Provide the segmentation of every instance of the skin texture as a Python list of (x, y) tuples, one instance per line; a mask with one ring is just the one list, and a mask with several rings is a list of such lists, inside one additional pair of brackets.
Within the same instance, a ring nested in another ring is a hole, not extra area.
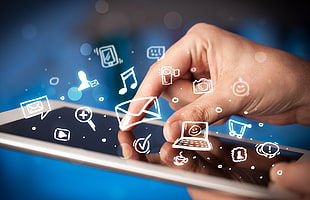
[[(310, 125), (310, 63), (286, 52), (256, 43), (240, 36), (211, 25), (201, 23), (193, 26), (183, 37), (167, 50), (164, 57), (152, 65), (136, 94), (135, 98), (158, 96), (162, 96), (170, 102), (170, 106), (176, 111), (167, 121), (164, 127), (164, 136), (168, 142), (174, 142), (180, 135), (182, 121), (205, 121), (212, 125), (222, 123), (232, 115), (237, 115), (262, 122), (279, 125), (296, 123), (304, 125)], [(303, 163), (277, 164), (270, 172), (270, 176), (275, 183), (285, 188), (299, 193), (302, 199), (310, 198), (310, 190), (306, 190), (310, 183), (310, 177), (309, 172), (310, 162)], [(241, 199), (237, 197), (229, 197), (217, 192), (202, 191), (195, 189), (189, 189), (190, 195), (195, 199)], [(193, 81), (201, 78), (206, 78), (211, 80), (213, 84), (213, 92), (202, 94), (193, 94)], [(160, 69), (164, 66), (170, 66), (174, 69), (180, 69), (180, 76), (172, 77), (173, 84), (166, 86), (161, 83)], [(143, 106), (143, 102), (130, 104), (129, 111), (134, 113), (139, 111)], [(130, 123), (140, 120), (143, 116), (127, 117), (125, 123)], [(277, 169), (283, 169), (282, 176), (277, 175)], [(175, 96), (179, 99), (178, 103), (171, 102)], [(221, 108), (221, 112), (217, 112), (216, 108)], [(237, 95), (242, 93), (246, 95)]]

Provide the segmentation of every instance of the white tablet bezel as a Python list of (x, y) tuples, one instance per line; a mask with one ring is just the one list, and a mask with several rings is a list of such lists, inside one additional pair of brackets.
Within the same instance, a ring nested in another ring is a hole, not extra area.
[[(243, 196), (267, 199), (278, 199), (293, 198), (297, 196), (290, 192), (277, 187), (266, 188), (254, 185), (212, 176), (198, 174), (191, 172), (154, 164), (133, 160), (126, 160), (120, 157), (110, 155), (74, 147), (66, 146), (49, 142), (14, 135), (6, 133), (0, 132), (0, 147), (2, 147), (29, 153), (67, 161), (81, 164), (104, 169), (112, 170), (118, 172), (145, 177), (181, 185), (206, 189), (217, 190)], [(24, 118), (21, 108), (17, 108), (6, 112), (0, 113), (0, 125), (19, 120)], [(79, 108), (81, 105), (61, 101), (49, 100), (52, 110), (64, 107), (67, 107), (75, 109)], [(292, 151), (303, 153), (301, 160), (309, 159), (310, 151), (290, 147), (280, 146), (281, 149), (288, 149)], [(91, 110), (96, 113), (109, 115), (116, 117), (115, 112), (94, 108)], [(162, 126), (165, 122), (153, 120), (148, 123)], [(218, 134), (210, 132), (210, 135), (216, 134), (217, 137), (232, 138), (224, 134)], [(258, 141), (242, 139), (245, 141), (253, 144)]]

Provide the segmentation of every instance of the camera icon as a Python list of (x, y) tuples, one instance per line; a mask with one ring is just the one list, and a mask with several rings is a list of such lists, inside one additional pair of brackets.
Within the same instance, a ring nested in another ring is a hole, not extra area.
[(160, 73), (162, 77), (162, 85), (171, 85), (172, 83), (173, 77), (179, 77), (180, 75), (180, 69), (174, 69), (170, 66), (163, 66), (162, 68), (161, 66)]
[(202, 78), (198, 80), (195, 80), (193, 83), (193, 90), (194, 94), (200, 94), (209, 93), (213, 92), (213, 87), (212, 80), (206, 79), (207, 78)]

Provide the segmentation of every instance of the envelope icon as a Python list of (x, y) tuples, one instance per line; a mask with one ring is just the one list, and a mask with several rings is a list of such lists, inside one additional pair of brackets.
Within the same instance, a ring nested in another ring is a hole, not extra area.
[(37, 113), (42, 111), (44, 108), (43, 103), (42, 105), (42, 101), (35, 101), (37, 102), (33, 102), (31, 103), (26, 105), (27, 110), (29, 114)]
[[(151, 121), (149, 120), (161, 119), (161, 116), (160, 109), (157, 97), (142, 97), (144, 98), (139, 98), (126, 101), (116, 105), (115, 110), (119, 123), (120, 128), (121, 130), (125, 130), (128, 128), (144, 122)], [(130, 103), (134, 103), (141, 104), (141, 108), (137, 111), (133, 112), (129, 112), (127, 109)], [(131, 122), (127, 119), (132, 118), (132, 117), (137, 118), (137, 116), (140, 120), (138, 121), (133, 121)], [(121, 124), (121, 118), (125, 113), (125, 118)], [(154, 109), (150, 110), (151, 106)], [(143, 117), (141, 120), (139, 117)]]

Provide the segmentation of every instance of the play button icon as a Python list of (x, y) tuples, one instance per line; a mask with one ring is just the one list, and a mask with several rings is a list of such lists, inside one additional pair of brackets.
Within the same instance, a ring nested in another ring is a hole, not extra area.
[(70, 139), (70, 130), (61, 128), (56, 128), (54, 132), (54, 139), (61, 141), (69, 141)]

